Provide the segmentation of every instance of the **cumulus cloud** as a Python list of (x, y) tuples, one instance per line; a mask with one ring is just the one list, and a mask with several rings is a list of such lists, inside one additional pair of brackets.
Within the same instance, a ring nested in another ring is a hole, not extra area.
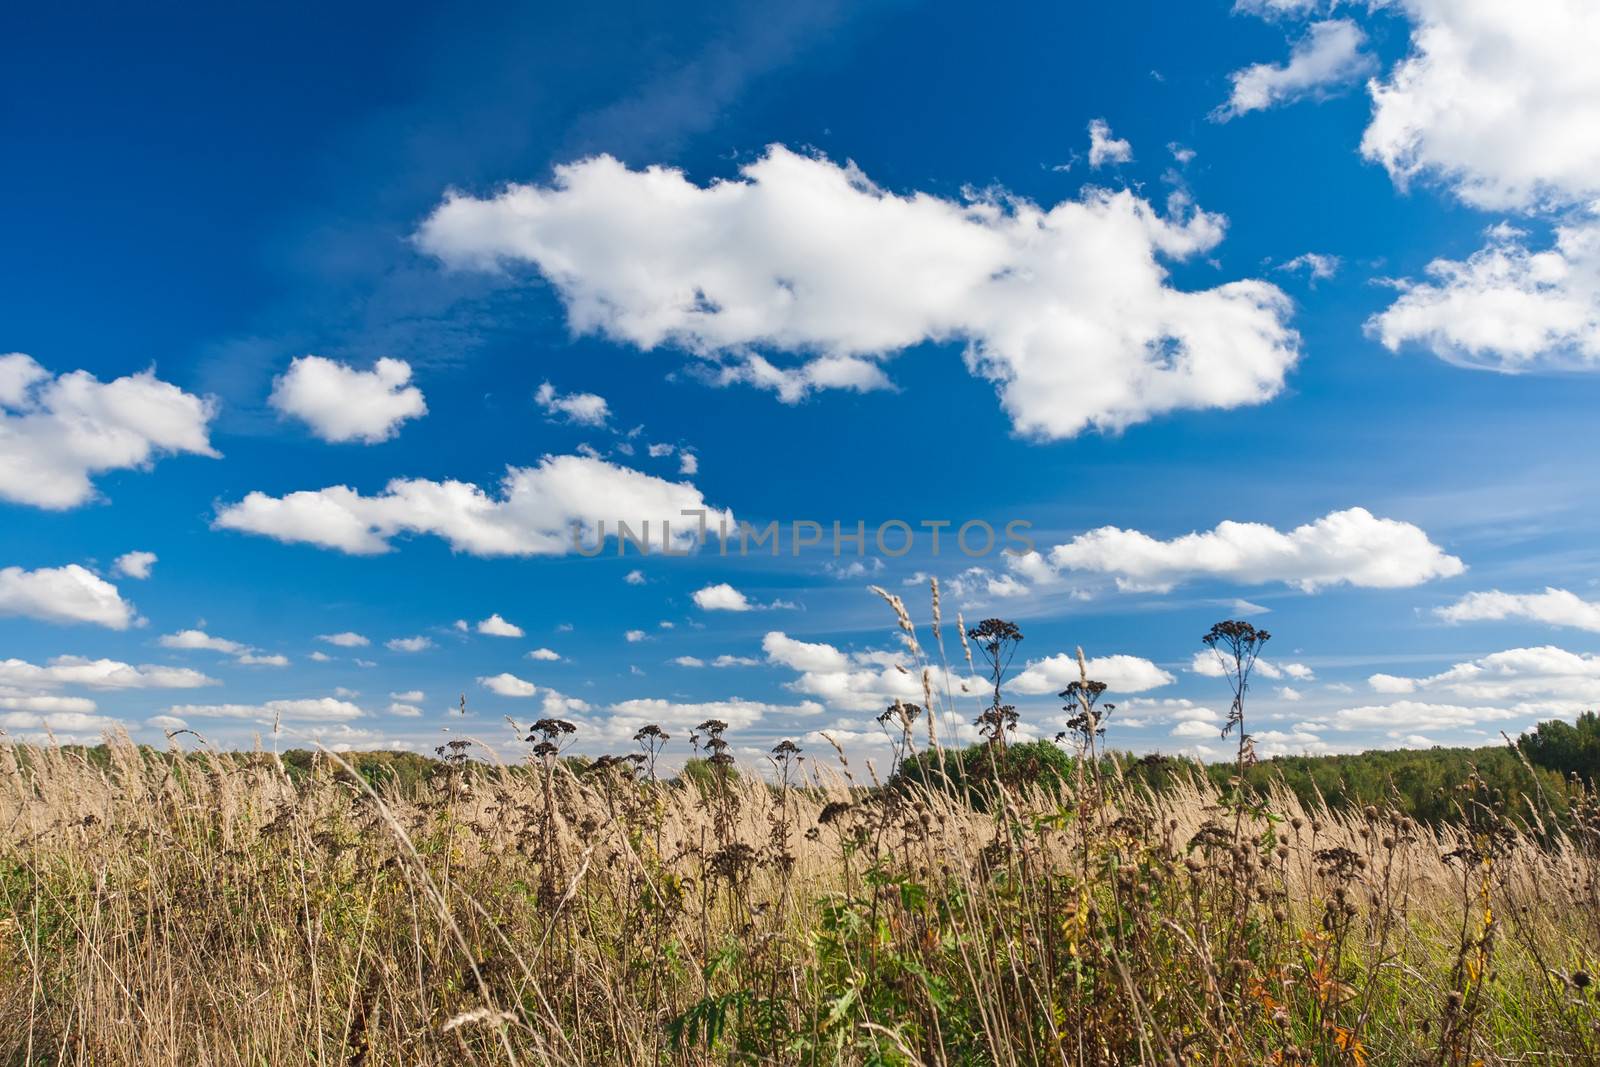
[(318, 635), (317, 639), (326, 643), (345, 648), (365, 647), (370, 645), (370, 640), (362, 634), (347, 631), (333, 634)]
[(100, 690), (120, 690), (174, 688), (193, 688), (221, 684), (193, 669), (148, 665), (134, 666), (120, 661), (64, 655), (53, 658), (44, 666), (13, 658), (0, 661), (0, 687), (12, 687), (23, 690), (53, 689), (63, 686), (79, 686)]
[(540, 688), (533, 683), (509, 673), (502, 673), (497, 675), (478, 678), (479, 684), (500, 696), (511, 697), (534, 697)]
[(499, 637), (518, 638), (524, 636), (524, 630), (502, 618), (497, 612), (479, 622), (476, 626), (476, 631), (480, 634)]
[(1289, 59), (1282, 65), (1258, 63), (1233, 72), (1230, 77), (1232, 87), (1229, 100), (1214, 111), (1212, 117), (1219, 122), (1254, 111), (1267, 109), (1307, 97), (1323, 95), (1338, 87), (1350, 85), (1372, 73), (1376, 68), (1374, 57), (1362, 50), (1366, 42), (1365, 34), (1354, 22), (1344, 19), (1332, 19), (1311, 23), (1305, 35), (1292, 46)]
[[(1225, 220), (1203, 211), (1166, 217), (1134, 193), (1093, 190), (1048, 209), (996, 192), (958, 202), (923, 193), (896, 195), (873, 184), (859, 169), (774, 146), (734, 179), (696, 187), (680, 171), (659, 166), (636, 171), (605, 155), (558, 167), (553, 185), (513, 185), (488, 200), (452, 193), (424, 223), (416, 241), (450, 267), (494, 271), (527, 263), (546, 275), (564, 300), (572, 329), (649, 349), (672, 344), (704, 359), (714, 380), (753, 382), (792, 400), (820, 388), (870, 389), (887, 384), (879, 362), (923, 342), (965, 342), (968, 368), (994, 382), (1018, 432), (1042, 439), (1064, 438), (1091, 428), (1114, 431), (1169, 411), (1258, 405), (1278, 394), (1300, 351), (1285, 293), (1262, 280), (1240, 280), (1193, 292), (1172, 287), (1164, 262), (1192, 259), (1217, 247)], [(780, 368), (767, 357), (780, 354), (798, 359)]]
[(91, 476), (112, 470), (148, 468), (158, 456), (188, 453), (217, 458), (207, 436), (215, 404), (157, 379), (152, 370), (103, 383), (84, 370), (53, 376), (27, 354), (0, 355), (0, 498), (51, 510), (64, 510), (84, 504), (97, 495)]
[(434, 642), (426, 636), (418, 635), (409, 637), (391, 639), (385, 642), (385, 647), (392, 651), (407, 653), (414, 653), (424, 651), (434, 647)]
[(1407, 279), (1394, 283), (1400, 294), (1387, 309), (1368, 320), (1366, 331), (1393, 352), (1409, 342), (1423, 345), (1439, 357), (1453, 363), (1508, 372), (1544, 369), (1600, 370), (1600, 220), (1590, 216), (1556, 228), (1553, 248), (1531, 251), (1521, 230), (1502, 224), (1489, 229), (1487, 244), (1463, 261), (1438, 259), (1427, 265), (1425, 282)]
[(1393, 714), (1386, 720), (1381, 707), (1363, 707), (1340, 712), (1334, 720), (1343, 729), (1379, 726), (1403, 732), (1506, 719), (1534, 719), (1571, 716), (1600, 704), (1600, 656), (1575, 653), (1551, 645), (1506, 650), (1457, 664), (1438, 674), (1415, 677), (1374, 674), (1368, 683), (1377, 693), (1417, 695), (1420, 699), (1387, 705)]
[(701, 702), (680, 702), (657, 698), (630, 699), (611, 705), (607, 717), (595, 724), (609, 741), (629, 740), (643, 726), (656, 723), (674, 734), (684, 736), (702, 722), (715, 719), (727, 723), (732, 731), (747, 729), (770, 717), (809, 717), (822, 713), (822, 706), (810, 700), (793, 705), (781, 705), (735, 697), (724, 700)]
[(727, 583), (717, 583), (697, 590), (692, 594), (692, 598), (697, 607), (707, 611), (719, 611), (742, 612), (751, 610), (754, 606), (743, 593)]
[(123, 599), (115, 586), (76, 563), (62, 567), (26, 570), (16, 566), (0, 568), (0, 615), (18, 616), (60, 623), (89, 623), (117, 630), (127, 629), (135, 619), (134, 607)]
[(1436, 614), (1448, 622), (1491, 621), (1522, 619), (1558, 626), (1577, 628), (1592, 632), (1600, 632), (1600, 603), (1584, 600), (1568, 590), (1547, 587), (1541, 594), (1509, 594), (1497, 590), (1470, 593), (1452, 604), (1436, 609)]
[(217, 652), (234, 656), (237, 662), (244, 665), (283, 667), (289, 665), (289, 659), (282, 654), (265, 653), (246, 644), (209, 634), (199, 629), (189, 629), (162, 636), (158, 642), (162, 647), (183, 650), (201, 650)]
[(419, 717), (423, 714), (422, 709), (413, 704), (398, 701), (394, 701), (389, 704), (386, 710), (391, 715), (410, 718)]
[(538, 661), (547, 661), (552, 662), (561, 660), (561, 656), (552, 649), (542, 647), (529, 651), (526, 655), (527, 658)]
[(1400, 8), (1412, 24), (1409, 54), (1383, 79), (1372, 84), (1373, 114), (1360, 146), (1365, 157), (1382, 164), (1401, 187), (1418, 177), (1438, 181), (1466, 203), (1482, 208), (1520, 210), (1581, 203), (1600, 197), (1600, 63), (1600, 8), (1590, 0), (1542, 0), (1526, 5), (1498, 0), (1401, 0)]
[(546, 380), (535, 393), (535, 404), (547, 414), (575, 424), (593, 426), (603, 426), (611, 415), (606, 400), (597, 394), (587, 393), (558, 394), (552, 384)]
[(0, 691), (0, 710), (46, 714), (67, 713), (92, 713), (98, 708), (94, 700), (82, 697), (67, 697), (38, 694), (18, 694)]
[(122, 729), (127, 725), (121, 721), (108, 717), (78, 712), (66, 711), (45, 713), (27, 712), (8, 712), (0, 715), (0, 731), (40, 731), (36, 734), (23, 734), (20, 739), (26, 741), (45, 741), (51, 738), (64, 743), (92, 740), (94, 735), (102, 735)]
[(452, 480), (395, 479), (379, 494), (366, 496), (344, 485), (276, 497), (253, 491), (240, 502), (222, 507), (212, 525), (361, 555), (390, 552), (393, 538), (405, 534), (428, 534), (444, 538), (454, 550), (482, 557), (561, 555), (573, 550), (578, 525), (586, 552), (592, 549), (601, 522), (610, 537), (623, 521), (636, 536), (648, 531), (653, 547), (659, 549), (669, 522), (675, 551), (691, 546), (699, 521), (683, 511), (705, 510), (710, 528), (724, 521), (732, 528), (732, 514), (712, 509), (692, 484), (670, 482), (588, 456), (545, 456), (536, 468), (509, 468), (495, 497), (476, 485)]
[(201, 705), (189, 704), (175, 705), (168, 709), (167, 714), (181, 718), (250, 719), (265, 722), (293, 721), (308, 722), (338, 722), (363, 717), (366, 713), (358, 706), (348, 701), (330, 697), (270, 700), (260, 704), (223, 704)]
[(478, 678), (479, 684), (502, 697), (524, 699), (541, 698), (541, 713), (547, 717), (557, 717), (591, 711), (591, 706), (585, 701), (565, 695), (551, 688), (543, 687), (509, 673), (502, 673), (497, 675)]
[(1371, 588), (1401, 588), (1463, 572), (1464, 564), (1431, 542), (1425, 532), (1408, 522), (1378, 518), (1360, 507), (1336, 512), (1285, 532), (1264, 524), (1224, 521), (1210, 531), (1192, 533), (1169, 540), (1159, 540), (1141, 532), (1108, 526), (1084, 534), (1051, 550), (1047, 559), (1055, 569), (1096, 572), (1115, 576), (1118, 586), (1129, 591), (1166, 591), (1187, 580), (1212, 579), (1251, 584), (1281, 582), (1309, 592), (1340, 584)]
[(1369, 705), (1340, 710), (1335, 716), (1335, 725), (1342, 730), (1365, 729), (1408, 730), (1461, 728), (1513, 717), (1513, 713), (1505, 708), (1486, 706), (1468, 706), (1403, 700), (1384, 705)]
[(116, 558), (112, 566), (112, 574), (139, 580), (148, 579), (158, 558), (155, 553), (144, 551), (131, 551)]
[[(1086, 659), (1085, 665), (1089, 679), (1105, 683), (1112, 694), (1138, 693), (1172, 683), (1175, 677), (1145, 658), (1121, 654)], [(1064, 653), (1029, 662), (1010, 684), (1011, 690), (1024, 695), (1053, 694), (1064, 690), (1069, 683), (1080, 679), (1079, 663), (1075, 655)]]
[[(829, 707), (841, 710), (881, 712), (896, 700), (924, 705), (923, 677), (899, 653), (877, 650), (846, 652), (826, 643), (804, 642), (777, 630), (764, 635), (763, 648), (769, 663), (796, 671), (798, 676), (785, 685), (793, 691), (815, 697)], [(952, 674), (947, 678), (942, 669), (934, 668), (929, 671), (929, 686), (942, 695), (947, 688), (954, 694), (983, 691), (984, 683), (979, 679)]]
[[(693, 602), (702, 610), (711, 611), (745, 612), (755, 610), (786, 609), (796, 607), (793, 603), (780, 599), (762, 603), (751, 600), (741, 591), (727, 583), (717, 583), (700, 589), (691, 594)], [(672, 622), (662, 622), (662, 628), (672, 628)]]
[(1089, 122), (1090, 147), (1088, 155), (1089, 165), (1093, 168), (1098, 168), (1108, 163), (1117, 164), (1131, 161), (1133, 157), (1131, 145), (1127, 140), (1114, 138), (1108, 124), (1102, 119), (1096, 119)]
[[(1314, 670), (1303, 663), (1278, 661), (1259, 657), (1255, 662), (1253, 672), (1255, 676), (1271, 680), (1291, 679), (1301, 681), (1315, 680)], [(1218, 653), (1210, 650), (1194, 652), (1190, 666), (1192, 672), (1205, 677), (1221, 678), (1228, 672)]]
[(309, 355), (293, 360), (288, 370), (275, 380), (269, 403), (280, 412), (306, 422), (316, 437), (331, 443), (361, 442), (369, 445), (393, 438), (404, 421), (425, 415), (427, 410), (422, 391), (410, 383), (412, 371), (408, 363), (392, 358), (379, 359), (369, 372), (323, 357)]
[(247, 646), (232, 640), (214, 636), (197, 629), (189, 629), (161, 636), (158, 642), (162, 647), (183, 650), (202, 650), (213, 651), (229, 654), (238, 654), (247, 650)]

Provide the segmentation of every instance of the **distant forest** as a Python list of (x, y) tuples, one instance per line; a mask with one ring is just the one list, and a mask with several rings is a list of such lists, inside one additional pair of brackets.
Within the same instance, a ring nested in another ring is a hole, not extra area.
[[(1449, 821), (1456, 811), (1455, 791), (1472, 774), (1504, 797), (1508, 810), (1527, 818), (1533, 811), (1564, 816), (1575, 789), (1591, 787), (1600, 775), (1600, 716), (1585, 711), (1572, 723), (1554, 719), (1539, 724), (1509, 745), (1365, 751), (1357, 754), (1275, 757), (1259, 761), (1247, 771), (1253, 785), (1263, 789), (1281, 783), (1308, 806), (1343, 811), (1371, 804), (1394, 808), (1425, 822)], [(998, 776), (1011, 785), (1034, 784), (1046, 787), (1075, 773), (1073, 757), (1060, 746), (1043, 740), (1008, 744), (1000, 751), (981, 743), (962, 750), (945, 750), (942, 768), (928, 751), (909, 758), (892, 778), (890, 788), (916, 783), (966, 793), (970, 801), (983, 806), (987, 784)], [(340, 757), (369, 783), (410, 793), (445, 771), (446, 760), (412, 752), (380, 750), (342, 753)], [(1222, 787), (1236, 770), (1232, 762), (1204, 765), (1177, 756), (1114, 754), (1107, 757), (1128, 780), (1159, 790), (1201, 773)], [(290, 749), (279, 756), (292, 779), (303, 780), (323, 768), (326, 774), (345, 774), (314, 750)], [(671, 780), (688, 785), (708, 776), (704, 761), (692, 758)], [(106, 746), (67, 748), (101, 768), (110, 762)], [(597, 764), (583, 756), (564, 760), (575, 773), (584, 774)], [(145, 748), (146, 758), (171, 759), (170, 753)], [(260, 754), (238, 753), (223, 756), (229, 760), (254, 759)], [(16, 750), (26, 762), (26, 749)]]

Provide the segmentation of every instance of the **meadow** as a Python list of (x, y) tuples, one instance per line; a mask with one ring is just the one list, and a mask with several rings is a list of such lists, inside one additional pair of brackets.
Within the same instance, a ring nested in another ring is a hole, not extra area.
[[(998, 620), (920, 625), (888, 594), (924, 703), (895, 702), (878, 718), (894, 753), (879, 769), (781, 742), (763, 768), (735, 766), (725, 723), (701, 723), (689, 767), (664, 773), (689, 740), (647, 727), (627, 754), (569, 759), (573, 724), (546, 718), (528, 728), (527, 751), (505, 761), (458, 736), (407, 780), (346, 755), (142, 749), (115, 737), (102, 749), (0, 747), (0, 1062), (24, 1064), (1351, 1064), (1600, 1063), (1595, 967), (1600, 946), (1600, 802), (1581, 778), (1553, 774), (1510, 748), (1492, 777), (1468, 765), (1419, 812), (1394, 788), (1368, 802), (1329, 803), (1257, 764), (1247, 735), (1248, 673), (1266, 635), (1242, 623), (1219, 624), (1205, 638), (1229, 669), (1237, 761), (1222, 769), (1118, 756), (1105, 688), (1086, 675), (1063, 691), (1068, 728), (1055, 743), (1017, 743), (1002, 690), (1015, 626)], [(949, 722), (974, 715), (941, 686), (949, 653), (995, 681), (975, 717), (986, 739), (962, 752), (944, 748)], [(1515, 797), (1501, 777), (1526, 772)]]

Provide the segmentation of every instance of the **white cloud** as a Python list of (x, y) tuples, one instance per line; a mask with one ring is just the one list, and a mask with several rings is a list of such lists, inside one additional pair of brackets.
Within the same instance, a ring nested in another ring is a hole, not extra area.
[(540, 688), (533, 683), (509, 673), (502, 673), (497, 675), (478, 678), (479, 684), (500, 696), (511, 697), (534, 697)]
[(317, 639), (336, 646), (349, 648), (360, 647), (366, 647), (370, 645), (370, 640), (362, 634), (347, 631), (341, 633), (318, 635)]
[(148, 468), (160, 455), (188, 453), (217, 458), (208, 440), (208, 425), (214, 413), (214, 404), (155, 378), (153, 369), (104, 383), (82, 370), (54, 377), (27, 354), (0, 355), (0, 498), (56, 511), (82, 505), (97, 495), (91, 476), (111, 470)]
[(144, 551), (131, 551), (116, 558), (112, 566), (112, 574), (139, 580), (150, 578), (153, 567), (159, 558), (155, 553)]
[(1449, 622), (1494, 621), (1517, 618), (1600, 633), (1600, 603), (1584, 600), (1568, 590), (1547, 587), (1541, 594), (1508, 594), (1497, 590), (1469, 593), (1453, 604), (1436, 609), (1436, 614)]
[(1317, 281), (1330, 279), (1337, 274), (1341, 266), (1341, 258), (1336, 255), (1307, 252), (1293, 258), (1279, 265), (1276, 270), (1287, 272), (1304, 271), (1313, 284)]
[(420, 717), (423, 713), (421, 708), (409, 703), (395, 701), (388, 705), (387, 710), (389, 714), (401, 717)]
[(405, 361), (389, 358), (379, 359), (369, 372), (323, 357), (309, 355), (293, 360), (288, 370), (275, 380), (269, 403), (280, 412), (299, 419), (308, 425), (316, 437), (331, 443), (358, 442), (372, 444), (394, 438), (402, 422), (427, 414), (423, 393), (411, 383), (411, 367)]
[[(1086, 659), (1088, 679), (1105, 683), (1112, 694), (1138, 693), (1172, 683), (1175, 677), (1146, 659), (1129, 655), (1118, 654)], [(1054, 694), (1064, 690), (1069, 683), (1080, 679), (1079, 663), (1075, 655), (1064, 653), (1029, 662), (1010, 684), (1012, 690), (1022, 695)]]
[(1404, 700), (1385, 705), (1355, 707), (1336, 712), (1335, 719), (1336, 728), (1343, 730), (1383, 728), (1404, 731), (1464, 727), (1513, 717), (1513, 713), (1503, 708), (1484, 706), (1467, 706)]
[(624, 580), (626, 584), (635, 585), (642, 585), (646, 583), (646, 578), (642, 570), (638, 569), (630, 570), (625, 576)]
[(677, 736), (684, 737), (702, 722), (714, 719), (727, 723), (731, 732), (747, 729), (770, 717), (810, 717), (821, 713), (824, 709), (816, 702), (806, 701), (796, 705), (779, 705), (734, 697), (725, 700), (702, 702), (678, 702), (655, 698), (630, 699), (611, 705), (607, 718), (596, 724), (609, 740), (619, 741), (631, 738), (638, 729), (653, 722)]
[(22, 695), (0, 694), (0, 710), (46, 714), (65, 713), (93, 713), (98, 708), (94, 700), (82, 697), (66, 697), (40, 694)]
[(8, 731), (25, 730), (50, 731), (34, 736), (23, 736), (22, 740), (44, 740), (53, 734), (59, 742), (70, 743), (76, 740), (92, 740), (88, 733), (80, 733), (76, 736), (62, 736), (63, 731), (83, 732), (92, 731), (101, 734), (117, 730), (126, 726), (121, 720), (77, 712), (58, 712), (42, 714), (29, 712), (10, 712), (0, 715), (0, 730)]
[(689, 476), (697, 474), (699, 469), (699, 462), (696, 453), (683, 450), (680, 454), (680, 475)]
[[(1252, 672), (1255, 676), (1271, 680), (1291, 679), (1299, 681), (1309, 681), (1315, 678), (1314, 670), (1305, 664), (1294, 662), (1283, 662), (1259, 657), (1255, 662)], [(1190, 666), (1191, 671), (1204, 677), (1221, 678), (1227, 671), (1218, 653), (1211, 650), (1202, 650), (1194, 652)]]
[(69, 685), (105, 690), (169, 688), (191, 688), (220, 684), (202, 673), (191, 669), (150, 665), (134, 666), (120, 661), (63, 655), (51, 659), (46, 667), (18, 659), (0, 660), (0, 685), (27, 690), (48, 689)]
[(77, 564), (28, 571), (16, 566), (0, 568), (0, 615), (18, 616), (60, 623), (89, 623), (117, 630), (127, 629), (135, 619), (134, 607), (123, 599), (115, 586)]
[(204, 650), (236, 655), (248, 651), (248, 646), (232, 640), (213, 636), (197, 629), (189, 629), (161, 636), (158, 642), (162, 647), (183, 650)]
[(637, 535), (648, 527), (652, 546), (659, 549), (665, 522), (670, 522), (675, 551), (691, 546), (698, 521), (681, 513), (702, 508), (712, 529), (725, 520), (732, 529), (732, 514), (711, 509), (691, 483), (673, 483), (591, 457), (547, 456), (534, 468), (509, 468), (496, 498), (470, 482), (393, 479), (379, 495), (366, 496), (344, 485), (292, 493), (278, 499), (256, 491), (219, 511), (213, 526), (261, 534), (283, 541), (309, 543), (363, 556), (392, 550), (391, 539), (402, 534), (433, 534), (446, 540), (454, 550), (480, 556), (563, 555), (574, 548), (574, 524), (582, 524), (585, 550), (594, 544), (597, 523), (605, 522), (607, 536), (613, 536), (621, 520)]
[(1509, 372), (1550, 368), (1600, 370), (1600, 219), (1589, 217), (1556, 228), (1553, 248), (1531, 252), (1521, 231), (1501, 224), (1488, 230), (1488, 243), (1463, 261), (1437, 259), (1427, 266), (1428, 281), (1401, 280), (1395, 284), (1400, 294), (1390, 307), (1368, 320), (1367, 331), (1393, 352), (1409, 342), (1424, 345), (1438, 357), (1454, 363)]
[(849, 657), (839, 650), (825, 643), (810, 643), (791, 638), (782, 632), (774, 631), (766, 634), (763, 640), (763, 648), (769, 661), (804, 672), (837, 672), (846, 670), (850, 663)]
[(419, 635), (410, 637), (392, 639), (385, 642), (385, 647), (393, 651), (408, 653), (420, 652), (434, 647), (434, 642), (426, 636)]
[(1186, 580), (1215, 579), (1251, 584), (1283, 582), (1309, 593), (1338, 583), (1370, 588), (1399, 588), (1461, 573), (1465, 565), (1430, 541), (1423, 530), (1406, 522), (1378, 518), (1360, 507), (1336, 512), (1284, 533), (1265, 524), (1224, 521), (1212, 530), (1161, 541), (1138, 531), (1107, 526), (1081, 535), (1049, 552), (1049, 562), (1058, 569), (1087, 571), (1114, 575), (1120, 588), (1135, 591), (1165, 591)]
[(1368, 684), (1374, 691), (1388, 694), (1411, 693), (1417, 688), (1417, 681), (1411, 678), (1403, 677), (1380, 672), (1372, 674), (1368, 680)]
[[(799, 674), (785, 687), (820, 699), (828, 706), (842, 710), (880, 712), (896, 699), (921, 705), (925, 702), (921, 673), (899, 653), (877, 650), (846, 653), (829, 644), (798, 641), (777, 630), (766, 634), (762, 643), (769, 663), (790, 668)], [(931, 669), (928, 681), (936, 694), (945, 694), (947, 682), (953, 696), (983, 690), (982, 680), (951, 675), (948, 679), (942, 669)]]
[(637, 643), (648, 640), (649, 636), (645, 631), (637, 629), (633, 629), (625, 632), (625, 640), (630, 643)]
[(1089, 122), (1090, 147), (1088, 157), (1089, 165), (1093, 168), (1098, 168), (1107, 163), (1116, 164), (1126, 163), (1132, 160), (1133, 154), (1130, 143), (1126, 140), (1114, 138), (1108, 124), (1102, 119), (1096, 119)]
[(1600, 655), (1578, 654), (1549, 645), (1506, 650), (1454, 665), (1444, 672), (1414, 678), (1375, 673), (1368, 682), (1376, 692), (1441, 697), (1449, 702), (1403, 701), (1390, 706), (1394, 718), (1385, 721), (1381, 708), (1364, 707), (1338, 713), (1334, 721), (1345, 729), (1379, 725), (1403, 732), (1500, 719), (1568, 717), (1600, 705)]
[(685, 655), (674, 658), (672, 662), (677, 665), (690, 668), (702, 668), (706, 666), (705, 662), (697, 657)]
[(185, 720), (171, 715), (155, 715), (146, 719), (143, 724), (146, 728), (167, 731), (173, 731), (185, 729), (189, 726)]
[(315, 662), (329, 662), (334, 658), (319, 650), (311, 652), (308, 658)]
[(556, 717), (589, 711), (591, 706), (581, 699), (569, 697), (553, 689), (542, 687), (509, 673), (503, 673), (498, 675), (478, 678), (479, 684), (504, 697), (524, 699), (542, 697), (541, 711), (545, 717)]
[(247, 650), (238, 656), (236, 662), (245, 665), (284, 667), (288, 666), (290, 662), (287, 656), (281, 654), (257, 652)]
[(759, 665), (759, 661), (753, 658), (726, 654), (718, 655), (712, 662), (711, 666), (718, 668), (745, 667)]
[(540, 409), (553, 416), (557, 416), (575, 424), (593, 426), (602, 426), (608, 421), (610, 414), (607, 402), (603, 397), (590, 393), (558, 394), (550, 382), (546, 381), (540, 386), (535, 395), (535, 402)]
[(1402, 0), (1400, 7), (1412, 23), (1411, 52), (1386, 78), (1372, 85), (1373, 117), (1360, 145), (1366, 158), (1381, 163), (1401, 187), (1419, 176), (1442, 182), (1467, 204), (1489, 209), (1527, 209), (1556, 204), (1577, 204), (1600, 197), (1600, 37), (1600, 8), (1590, 0), (1540, 0), (1510, 4), (1501, 0)]
[(1265, 18), (1294, 17), (1304, 16), (1320, 9), (1327, 0), (1236, 0), (1232, 11), (1237, 14), (1248, 14)]
[(1172, 736), (1189, 738), (1208, 737), (1215, 737), (1219, 732), (1218, 727), (1213, 724), (1197, 720), (1187, 720), (1176, 723), (1170, 732)]
[(425, 694), (419, 690), (407, 690), (409, 691), (391, 692), (389, 695), (392, 700), (400, 701), (410, 703), (419, 703), (425, 700)]
[(547, 661), (552, 662), (561, 660), (561, 656), (553, 650), (542, 647), (529, 651), (526, 655), (527, 658), (538, 661)]
[(332, 697), (317, 698), (269, 700), (261, 704), (176, 705), (168, 709), (168, 714), (179, 717), (245, 719), (272, 721), (336, 722), (362, 717), (366, 714), (358, 705)]
[(707, 611), (719, 611), (742, 612), (751, 610), (753, 606), (744, 594), (727, 583), (719, 583), (696, 590), (691, 596), (697, 607)]
[(1344, 19), (1330, 19), (1310, 24), (1305, 35), (1292, 46), (1289, 59), (1282, 65), (1258, 63), (1233, 72), (1230, 76), (1232, 87), (1229, 101), (1212, 112), (1213, 119), (1223, 121), (1257, 110), (1263, 110), (1311, 96), (1322, 95), (1337, 87), (1352, 84), (1376, 70), (1373, 57), (1362, 50), (1366, 42), (1365, 34), (1354, 22)]
[(511, 638), (519, 638), (524, 636), (524, 630), (502, 618), (498, 613), (493, 613), (490, 617), (479, 622), (476, 626), (477, 633), (484, 635)]
[[(877, 361), (924, 342), (965, 341), (968, 368), (995, 383), (1018, 432), (1038, 438), (1067, 438), (1088, 429), (1117, 430), (1169, 411), (1258, 405), (1277, 395), (1298, 355), (1299, 338), (1287, 325), (1292, 303), (1277, 287), (1260, 280), (1235, 281), (1202, 291), (1172, 288), (1163, 260), (1186, 260), (1213, 249), (1222, 239), (1224, 219), (1198, 210), (1184, 218), (1163, 216), (1133, 192), (1095, 190), (1047, 209), (997, 193), (958, 202), (926, 194), (896, 195), (873, 185), (857, 168), (773, 147), (735, 179), (697, 188), (679, 171), (658, 166), (634, 172), (606, 155), (558, 167), (553, 186), (513, 185), (488, 200), (453, 194), (424, 222), (417, 243), (451, 267), (494, 271), (506, 264), (533, 263), (556, 286), (577, 333), (598, 333), (645, 349), (674, 344), (710, 362), (710, 375), (724, 381), (753, 381), (793, 401), (814, 388), (877, 388), (887, 384)], [(766, 358), (782, 352), (802, 361), (782, 369)]]

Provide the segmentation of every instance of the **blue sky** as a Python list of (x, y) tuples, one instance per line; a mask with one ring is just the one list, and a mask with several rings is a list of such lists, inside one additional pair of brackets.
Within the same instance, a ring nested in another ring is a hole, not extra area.
[[(1264, 752), (1479, 742), (1600, 703), (1593, 414), (1600, 361), (1600, 18), (1582, 1), (1351, 4), (1312, 0), (1093, 8), (890, 4), (478, 7), (469, 15), (397, 5), (19, 16), (0, 49), (4, 278), (1, 295), (0, 429), (0, 725), (10, 737), (91, 740), (117, 725), (150, 742), (182, 724), (221, 746), (267, 741), (431, 749), (446, 727), (497, 742), (548, 710), (578, 722), (580, 750), (623, 748), (638, 723), (726, 718), (747, 754), (786, 736), (874, 751), (875, 709), (920, 692), (874, 582), (927, 619), (927, 575), (943, 582), (945, 616), (1016, 618), (1025, 631), (1017, 703), (1033, 733), (1055, 734), (1064, 659), (1081, 644), (1121, 699), (1112, 742), (1134, 749), (1214, 753), (1225, 688), (1192, 659), (1211, 622), (1240, 614), (1275, 633), (1251, 710)], [(573, 554), (569, 523), (677, 517), (685, 503), (786, 527), (783, 557), (722, 555), (716, 539), (685, 558)], [(926, 522), (1026, 522), (1036, 556), (933, 554)], [(788, 548), (795, 520), (869, 530), (865, 559)], [(894, 519), (919, 530), (911, 553), (879, 558), (869, 532)]]

